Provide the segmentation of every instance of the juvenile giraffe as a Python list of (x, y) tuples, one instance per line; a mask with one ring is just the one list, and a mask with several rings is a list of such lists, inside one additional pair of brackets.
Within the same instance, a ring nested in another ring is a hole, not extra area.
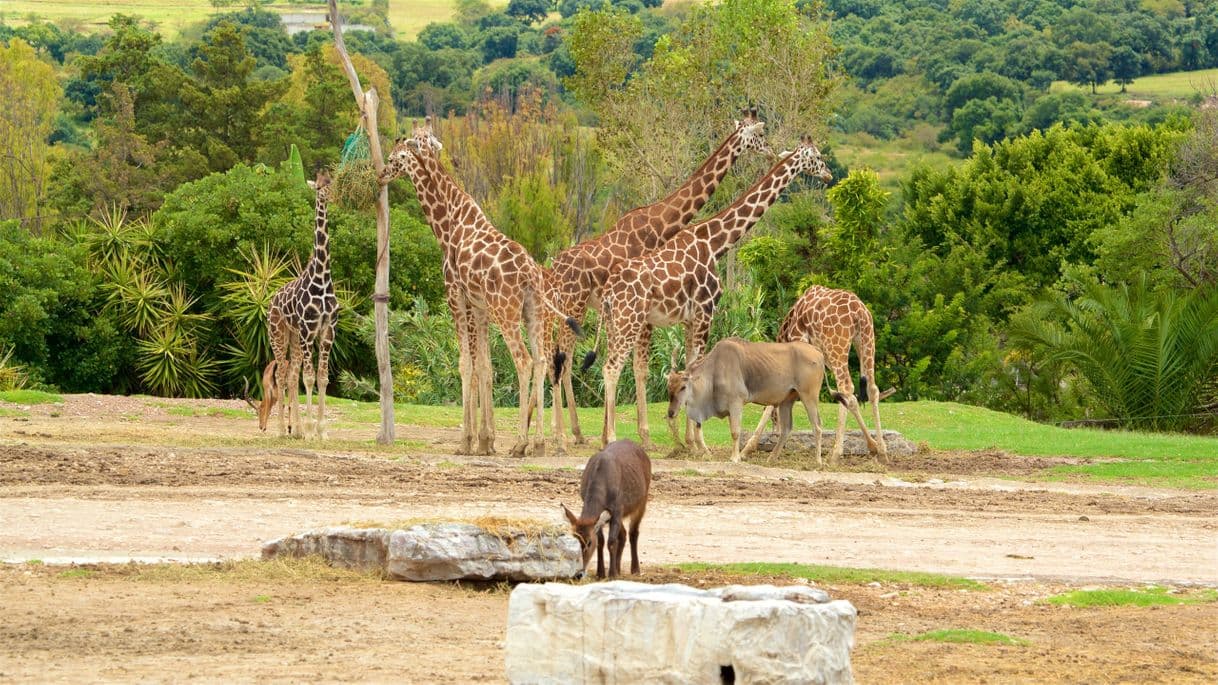
[[(428, 123), (415, 127), (413, 137), (397, 142), (380, 177), (383, 184), (403, 175), (410, 176), (428, 220), (443, 249), (446, 292), (459, 337), (463, 402), (462, 453), (492, 454), (494, 450), (494, 424), (492, 394), (493, 372), (489, 353), (488, 324), (492, 321), (499, 327), (516, 365), (521, 406), (518, 441), (511, 451), (515, 457), (544, 450), (543, 433), (544, 416), (543, 389), (546, 368), (545, 335), (558, 311), (546, 296), (544, 272), (523, 247), (497, 231), (471, 197), (460, 188), (439, 163), (435, 152), (441, 148)], [(528, 431), (534, 410), (537, 414), (537, 438), (531, 442)], [(527, 346), (519, 331), (523, 323), (527, 333)], [(565, 451), (563, 435), (559, 433), (559, 452)], [(478, 445), (472, 448), (476, 426)], [(568, 326), (578, 327), (573, 319), (567, 319)]]
[[(581, 322), (588, 308), (599, 308), (601, 290), (615, 265), (657, 249), (689, 224), (709, 199), (735, 161), (748, 150), (774, 155), (764, 137), (764, 123), (757, 118), (757, 109), (751, 108), (743, 111), (730, 134), (693, 173), (683, 185), (658, 202), (631, 210), (618, 219), (614, 226), (602, 235), (574, 246), (555, 256), (548, 274), (558, 309)], [(559, 330), (557, 348), (567, 362), (558, 371), (569, 409), (572, 429), (577, 445), (584, 442), (577, 415), (571, 372), (576, 337), (568, 330)], [(595, 351), (589, 353), (583, 368), (590, 366), (595, 357)]]
[[(306, 394), (305, 417), (311, 409), (313, 384), (316, 380), (318, 392), (318, 410), (314, 427), (316, 438), (325, 439), (324, 417), (329, 355), (333, 341), (338, 311), (338, 304), (331, 277), (328, 242), (327, 215), (330, 193), (330, 177), (323, 169), (310, 184), (316, 191), (315, 237), (313, 253), (301, 273), (274, 294), (268, 309), (268, 332), (274, 359), (274, 388), (265, 387), (271, 373), (264, 372), (264, 405), (269, 394), (279, 405), (279, 436), (286, 436), (285, 415), (285, 391), (291, 416), (290, 423), (296, 437), (308, 437), (309, 431), (302, 423), (297, 393), (302, 361)], [(318, 349), (318, 364), (315, 373), (312, 361), (312, 348), (315, 342)], [(266, 407), (266, 416), (260, 416), (260, 425), (264, 430), (271, 406)]]
[[(777, 338), (778, 342), (803, 341), (821, 350), (845, 403), (839, 403), (838, 419), (830, 462), (836, 464), (842, 453), (847, 410), (851, 413), (859, 424), (870, 451), (878, 456), (882, 462), (889, 463), (886, 446), (882, 434), (878, 404), (882, 397), (875, 379), (875, 336), (872, 316), (863, 302), (852, 292), (814, 284), (798, 299), (781, 324)], [(864, 422), (855, 395), (849, 367), (849, 354), (852, 340), (859, 358), (861, 395), (863, 401), (870, 400), (876, 432), (873, 440)], [(756, 446), (762, 428), (770, 417), (774, 407), (766, 407), (756, 430), (742, 451), (746, 455)]]
[[(682, 323), (685, 327), (686, 367), (701, 357), (721, 289), (716, 267), (718, 260), (757, 222), (788, 185), (803, 172), (814, 175), (827, 183), (832, 177), (817, 147), (806, 136), (794, 152), (788, 153), (732, 204), (710, 219), (684, 229), (655, 252), (621, 263), (605, 284), (602, 297), (602, 314), (608, 333), (608, 351), (604, 366), (605, 410), (602, 439), (605, 444), (615, 440), (616, 384), (626, 356), (633, 348), (639, 437), (646, 447), (650, 443), (646, 407), (646, 381), (652, 328)], [(687, 419), (686, 440), (694, 434), (691, 422)], [(675, 423), (670, 421), (670, 430), (677, 441)]]

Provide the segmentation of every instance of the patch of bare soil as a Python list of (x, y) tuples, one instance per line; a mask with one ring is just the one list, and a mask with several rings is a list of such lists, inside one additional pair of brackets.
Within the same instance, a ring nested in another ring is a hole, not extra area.
[[(263, 579), (208, 577), (193, 579), (145, 579), (125, 566), (75, 567), (0, 566), (0, 599), (6, 608), (6, 620), (0, 624), (0, 678), (8, 682), (192, 679), (258, 681), (281, 680), (435, 682), (502, 682), (507, 588), (476, 589), (449, 584), (415, 584), (363, 580)], [(1072, 609), (1041, 604), (1037, 601), (1068, 588), (1056, 585), (1020, 583), (999, 585), (988, 591), (961, 591), (903, 586), (826, 586), (832, 596), (850, 600), (859, 610), (853, 665), (859, 683), (988, 682), (1118, 682), (1209, 683), (1218, 678), (1218, 640), (1213, 629), (1218, 616), (1215, 604), (1156, 608)], [(1028, 641), (1025, 646), (997, 646), (893, 640), (892, 634), (912, 635), (945, 628), (990, 630)], [(740, 576), (645, 567), (640, 581), (712, 587), (741, 582)], [(755, 577), (748, 581), (790, 584), (791, 578)]]
[[(707, 586), (741, 582), (737, 575), (680, 573), (671, 565), (686, 561), (786, 561), (1024, 579), (983, 593), (896, 585), (828, 587), (832, 595), (852, 600), (860, 611), (854, 664), (859, 682), (1215, 682), (1216, 605), (1152, 608), (1068, 609), (1036, 603), (1043, 596), (1089, 584), (1164, 582), (1218, 585), (1218, 494), (1151, 488), (996, 481), (984, 475), (1030, 475), (1062, 461), (983, 452), (921, 454), (901, 461), (900, 480), (869, 472), (869, 460), (845, 460), (837, 474), (698, 460), (656, 459), (654, 485), (641, 540), (645, 580)], [(280, 440), (259, 433), (240, 401), (195, 401), (67, 395), (63, 404), (17, 407), (0, 425), (0, 559), (250, 557), (266, 539), (343, 521), (496, 514), (559, 520), (558, 501), (577, 506), (579, 470), (592, 448), (566, 458), (459, 458), (450, 456), (455, 430), (399, 425), (400, 446), (387, 450), (368, 445), (368, 427), (336, 423), (325, 445)], [(360, 580), (202, 576), (149, 580), (123, 566), (72, 568), (0, 563), (0, 681), (205, 679), (501, 682), (507, 593), (501, 590)], [(1028, 646), (953, 645), (892, 640), (888, 636), (950, 628), (992, 630), (1030, 641)], [(789, 582), (782, 578), (752, 578), (746, 582)]]

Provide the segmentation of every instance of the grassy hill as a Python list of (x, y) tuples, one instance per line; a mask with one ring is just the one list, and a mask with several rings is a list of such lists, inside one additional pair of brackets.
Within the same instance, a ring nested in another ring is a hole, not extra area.
[[(166, 38), (177, 37), (187, 26), (204, 20), (216, 11), (209, 0), (125, 0), (121, 5), (105, 0), (5, 0), (0, 5), (0, 12), (7, 23), (23, 23), (31, 14), (53, 22), (66, 20), (86, 31), (98, 30), (105, 27), (108, 20), (115, 12), (139, 16), (155, 22)], [(411, 39), (429, 23), (447, 20), (453, 13), (454, 0), (390, 0), (389, 19), (399, 38)], [(289, 4), (285, 2), (274, 2), (266, 8), (279, 13), (324, 10), (324, 3), (306, 4)], [(488, 0), (493, 7), (505, 6), (508, 0)], [(239, 8), (235, 5), (225, 11)]]
[[(1196, 94), (1213, 94), (1218, 88), (1218, 69), (1204, 70), (1176, 72), (1140, 77), (1127, 87), (1127, 93), (1121, 94), (1119, 85), (1111, 82), (1097, 89), (1097, 96), (1111, 97), (1115, 96), (1121, 99), (1138, 100), (1148, 100), (1155, 104), (1167, 100), (1186, 100)], [(1090, 87), (1073, 85), (1063, 81), (1052, 83), (1051, 92), (1079, 91), (1090, 94)]]

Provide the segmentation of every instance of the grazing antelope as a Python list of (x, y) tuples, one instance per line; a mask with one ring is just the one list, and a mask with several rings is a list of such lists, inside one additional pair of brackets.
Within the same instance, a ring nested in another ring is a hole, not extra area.
[(597, 559), (597, 578), (605, 578), (603, 547), (607, 537), (610, 561), (609, 577), (621, 575), (621, 560), (628, 533), (632, 556), (631, 574), (640, 574), (639, 554), (637, 546), (640, 523), (645, 513), (651, 479), (651, 462), (641, 446), (629, 440), (620, 440), (611, 443), (591, 458), (585, 466), (581, 480), (580, 492), (583, 503), (581, 515), (577, 517), (563, 504), (563, 511), (582, 547), (583, 567), (586, 569), (592, 555), (594, 543)]

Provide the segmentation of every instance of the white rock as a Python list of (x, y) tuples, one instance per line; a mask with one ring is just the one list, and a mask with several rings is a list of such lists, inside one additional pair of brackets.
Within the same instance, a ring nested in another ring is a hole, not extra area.
[(583, 570), (579, 544), (573, 536), (566, 534), (511, 532), (501, 537), (472, 524), (462, 523), (417, 524), (401, 531), (375, 528), (328, 527), (270, 541), (262, 546), (262, 558), (268, 559), (280, 556), (298, 557), (318, 554), (334, 565), (351, 568), (378, 569), (391, 578), (413, 581), (451, 580), (503, 580), (522, 581), (573, 578)]
[[(883, 435), (889, 455), (895, 457), (911, 456), (918, 450), (915, 445), (898, 432), (884, 429)], [(869, 451), (861, 432), (857, 430), (847, 430), (843, 439), (843, 454), (857, 456), (869, 455)], [(810, 430), (798, 430), (790, 433), (784, 450), (815, 450), (815, 434)], [(777, 433), (772, 431), (762, 432), (756, 450), (768, 452), (772, 450), (777, 441)], [(822, 435), (822, 457), (827, 458), (832, 448), (835, 437), (835, 430), (823, 430)], [(751, 432), (741, 434), (740, 441), (742, 447), (751, 436)]]
[(739, 684), (798, 683), (853, 683), (849, 658), (857, 610), (847, 600), (830, 601), (825, 592), (810, 587), (734, 586), (705, 591), (682, 585), (652, 585), (623, 581), (576, 586), (561, 583), (517, 585), (510, 598), (506, 646), (506, 672), (509, 682), (521, 684), (607, 683), (721, 683), (729, 670)]
[(506, 539), (489, 533), (476, 525), (461, 523), (444, 523), (413, 526), (405, 530), (394, 531), (389, 538), (386, 568), (391, 577), (417, 581), (458, 579), (519, 581), (573, 578), (583, 570), (581, 550), (573, 535), (511, 533)]

